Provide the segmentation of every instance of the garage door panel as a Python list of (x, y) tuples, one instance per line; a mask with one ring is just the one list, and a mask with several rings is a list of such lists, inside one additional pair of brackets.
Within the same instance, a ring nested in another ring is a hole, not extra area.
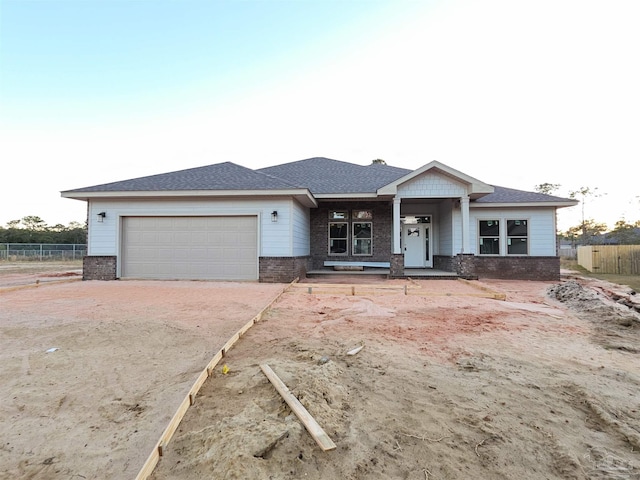
[(188, 279), (251, 280), (257, 280), (257, 217), (123, 217), (122, 253), (121, 276), (127, 278)]

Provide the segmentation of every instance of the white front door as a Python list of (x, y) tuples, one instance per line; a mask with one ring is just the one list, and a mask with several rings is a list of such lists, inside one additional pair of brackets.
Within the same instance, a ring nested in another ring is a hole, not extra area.
[(404, 224), (403, 229), (402, 239), (404, 258), (404, 266), (408, 268), (419, 268), (432, 267), (430, 232), (430, 224)]

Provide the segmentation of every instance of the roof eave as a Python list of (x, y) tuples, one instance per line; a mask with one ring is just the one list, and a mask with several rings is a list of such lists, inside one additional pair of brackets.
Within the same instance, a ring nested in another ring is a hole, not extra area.
[(351, 199), (355, 198), (360, 199), (375, 199), (379, 197), (376, 193), (368, 193), (336, 193), (314, 194), (314, 198), (321, 200), (334, 199), (338, 200), (347, 199)]
[(111, 191), (89, 192), (67, 191), (60, 192), (63, 198), (68, 198), (87, 201), (91, 199), (130, 199), (173, 198), (238, 197), (252, 198), (259, 197), (295, 197), (302, 205), (310, 207), (317, 207), (317, 202), (315, 198), (308, 189), (280, 189), (278, 190), (201, 190), (149, 191)]
[(485, 203), (470, 203), (470, 208), (511, 208), (534, 207), (551, 207), (562, 208), (574, 206), (580, 202), (553, 202), (497, 202), (493, 203), (489, 202)]

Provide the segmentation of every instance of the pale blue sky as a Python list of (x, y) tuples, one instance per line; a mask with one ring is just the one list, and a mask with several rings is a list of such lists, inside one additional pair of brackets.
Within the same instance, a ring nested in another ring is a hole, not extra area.
[[(85, 220), (85, 203), (59, 198), (61, 190), (226, 161), (257, 168), (320, 155), (365, 165), (377, 157), (399, 167), (416, 168), (435, 159), (488, 183), (527, 190), (543, 182), (561, 183), (560, 196), (586, 185), (608, 194), (587, 204), (586, 215), (611, 225), (623, 215), (629, 221), (640, 220), (637, 179), (640, 173), (640, 2), (633, 0), (446, 1), (330, 0), (173, 0), (0, 0), (0, 225), (27, 215), (39, 215), (49, 224)], [(562, 210), (558, 220), (562, 229), (580, 222), (580, 208)]]

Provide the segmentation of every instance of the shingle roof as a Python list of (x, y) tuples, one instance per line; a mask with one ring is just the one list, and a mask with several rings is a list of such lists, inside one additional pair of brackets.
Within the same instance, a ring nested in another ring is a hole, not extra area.
[[(255, 191), (307, 189), (314, 195), (329, 194), (344, 195), (360, 193), (376, 193), (378, 189), (412, 172), (411, 170), (381, 164), (359, 165), (321, 157), (317, 157), (254, 170), (229, 162), (142, 177), (65, 191), (64, 194), (99, 192), (151, 192), (174, 191)], [(495, 191), (474, 201), (478, 204), (505, 203), (566, 203), (575, 201), (568, 199), (539, 193), (494, 186)]]
[(532, 192), (497, 186), (494, 186), (494, 192), (475, 200), (474, 203), (547, 203), (570, 202), (573, 200), (546, 194), (536, 192)]
[(161, 174), (120, 181), (66, 191), (70, 193), (93, 192), (140, 191), (173, 191), (206, 190), (279, 190), (297, 188), (293, 185), (284, 180), (228, 162)]
[(381, 164), (372, 164), (363, 166), (321, 157), (307, 159), (260, 169), (256, 171), (278, 177), (297, 185), (306, 187), (314, 194), (374, 193), (381, 187), (386, 185), (413, 171)]

